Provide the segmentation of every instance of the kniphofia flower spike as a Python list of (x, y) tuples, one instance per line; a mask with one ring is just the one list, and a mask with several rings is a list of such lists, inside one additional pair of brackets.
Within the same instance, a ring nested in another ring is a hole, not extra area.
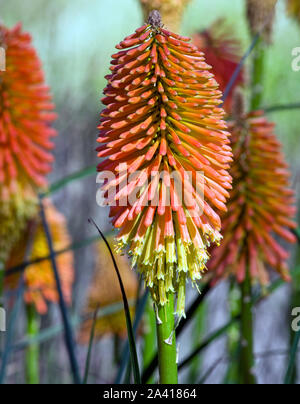
[(0, 220), (1, 224), (0, 233), (0, 260), (5, 259), (9, 250), (29, 218), (35, 214), (36, 208), (36, 198), (35, 194), (38, 189), (47, 185), (46, 176), (50, 171), (53, 157), (50, 151), (53, 147), (51, 139), (57, 132), (49, 126), (56, 117), (48, 88), (44, 83), (44, 77), (39, 59), (32, 45), (30, 35), (22, 32), (20, 24), (10, 30), (0, 24), (0, 46), (5, 49), (6, 59), (6, 71), (0, 71)]
[[(223, 19), (219, 19), (212, 24), (209, 28), (193, 35), (193, 43), (205, 54), (206, 62), (212, 66), (212, 71), (219, 85), (222, 92), (224, 92), (242, 57), (242, 50), (240, 41), (236, 38), (230, 28)], [(234, 87), (232, 89), (228, 95), (224, 105), (226, 112), (231, 110), (233, 92), (235, 87), (243, 84), (245, 79), (243, 69), (239, 74)]]
[[(209, 257), (207, 249), (211, 242), (220, 243), (221, 222), (216, 210), (226, 211), (225, 203), (231, 184), (231, 178), (227, 171), (232, 158), (230, 143), (226, 123), (222, 120), (225, 113), (219, 106), (222, 94), (204, 59), (204, 55), (186, 38), (170, 32), (162, 27), (159, 13), (153, 12), (150, 16), (148, 24), (141, 27), (116, 47), (121, 51), (114, 55), (103, 102), (106, 106), (101, 118), (98, 154), (99, 158), (107, 158), (99, 164), (99, 171), (108, 170), (116, 176), (106, 180), (103, 189), (111, 207), (110, 214), (114, 226), (121, 230), (118, 236), (119, 248), (128, 250), (132, 260), (142, 274), (155, 302), (161, 305), (166, 304), (168, 293), (178, 293), (177, 310), (180, 316), (184, 314), (186, 280), (190, 278), (194, 284), (200, 279)], [(181, 180), (184, 186), (182, 199), (177, 185)], [(118, 190), (112, 198), (107, 197), (115, 186)], [(126, 196), (127, 203), (121, 203)]]
[(233, 189), (228, 206), (228, 212), (222, 216), (222, 233), (224, 237), (221, 247), (212, 249), (212, 257), (208, 265), (210, 270), (215, 271), (216, 279), (234, 275), (240, 283), (245, 279), (246, 270), (248, 265), (252, 281), (258, 281), (263, 285), (268, 284), (269, 280), (268, 268), (271, 268), (280, 274), (283, 279), (290, 280), (287, 264), (289, 254), (280, 244), (280, 239), (291, 243), (295, 242), (295, 237), (291, 230), (297, 227), (293, 219), (295, 215), (295, 198), (289, 182), (290, 173), (282, 152), (282, 148), (274, 133), (274, 124), (269, 122), (261, 110), (239, 118), (237, 122), (231, 124), (232, 142), (235, 162), (231, 171), (233, 178)]

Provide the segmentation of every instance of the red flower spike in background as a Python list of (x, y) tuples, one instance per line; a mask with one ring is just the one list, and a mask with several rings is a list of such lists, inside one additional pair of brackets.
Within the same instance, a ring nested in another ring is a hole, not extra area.
[[(194, 284), (199, 280), (209, 258), (207, 248), (211, 242), (219, 243), (221, 223), (215, 209), (226, 210), (225, 204), (231, 184), (231, 178), (227, 171), (232, 160), (232, 156), (227, 125), (222, 119), (226, 113), (220, 108), (222, 94), (214, 77), (209, 71), (210, 67), (205, 63), (204, 56), (190, 40), (163, 29), (158, 11), (149, 16), (149, 23), (138, 29), (117, 46), (120, 51), (114, 55), (103, 102), (107, 106), (101, 116), (98, 156), (107, 158), (99, 164), (98, 170), (114, 172), (116, 179), (106, 180), (103, 189), (107, 194), (118, 184), (118, 192), (110, 202), (111, 208), (110, 214), (114, 226), (120, 230), (118, 238), (120, 248), (127, 248), (132, 258), (132, 263), (137, 266), (151, 292), (154, 301), (161, 305), (166, 305), (168, 293), (178, 293), (177, 311), (180, 316), (184, 314), (186, 280), (190, 278)], [(169, 178), (176, 173), (187, 187), (181, 203), (174, 180)], [(136, 201), (121, 206), (120, 199), (127, 196), (130, 201), (131, 195), (136, 195)], [(130, 179), (129, 175), (139, 170), (135, 179)], [(191, 178), (185, 179), (186, 172), (191, 172)], [(170, 195), (170, 203), (166, 203), (168, 191)], [(204, 195), (197, 188), (202, 184)]]
[[(47, 313), (47, 301), (56, 302), (59, 300), (53, 271), (50, 260), (46, 260), (39, 263), (27, 267), (25, 271), (25, 283), (26, 287), (25, 296), (25, 300), (27, 304), (31, 303), (35, 305), (37, 312), (43, 315)], [(49, 200), (45, 200), (45, 209), (53, 241), (54, 251), (61, 251), (70, 246), (71, 240), (69, 235), (65, 218), (62, 214), (60, 214)], [(72, 252), (67, 252), (62, 254), (57, 255), (56, 259), (64, 296), (67, 303), (70, 304), (72, 299), (72, 287), (74, 279), (74, 261)], [(34, 234), (32, 251), (29, 260), (33, 261), (42, 258), (48, 257), (50, 253), (43, 226), (39, 217)], [(6, 268), (9, 269), (22, 264), (24, 260), (25, 250), (30, 238), (30, 230), (28, 225), (28, 231), (23, 232), (23, 237), (14, 245), (9, 259), (6, 264)], [(6, 277), (6, 286), (10, 288), (16, 288), (18, 285), (19, 275), (13, 274)]]
[(214, 248), (211, 252), (212, 257), (208, 266), (210, 271), (215, 271), (214, 276), (219, 279), (233, 274), (240, 283), (245, 279), (247, 265), (249, 265), (250, 275), (253, 280), (257, 280), (264, 285), (269, 283), (268, 266), (280, 274), (283, 279), (289, 282), (290, 278), (287, 263), (289, 256), (288, 252), (279, 244), (278, 239), (283, 239), (291, 243), (297, 241), (291, 230), (298, 227), (293, 220), (296, 210), (294, 205), (295, 201), (294, 193), (291, 189), (289, 181), (290, 173), (281, 150), (281, 145), (274, 134), (274, 124), (269, 122), (261, 110), (239, 118), (237, 122), (230, 125), (235, 163), (232, 168), (231, 173), (233, 177), (233, 189), (228, 206), (228, 212), (222, 216), (222, 234), (224, 238), (220, 248)]
[[(230, 28), (226, 26), (225, 20), (221, 19), (213, 23), (210, 28), (194, 35), (192, 39), (194, 44), (205, 54), (206, 62), (212, 66), (212, 71), (219, 85), (222, 92), (224, 92), (242, 57), (241, 42), (235, 37)], [(233, 87), (224, 104), (225, 111), (230, 111), (231, 109), (233, 91), (235, 87)], [(242, 85), (245, 79), (243, 69), (237, 78), (235, 86)]]
[(53, 112), (54, 106), (51, 100), (48, 87), (44, 85), (44, 77), (39, 59), (31, 43), (31, 38), (29, 34), (23, 33), (19, 24), (11, 30), (0, 25), (1, 46), (5, 49), (6, 57), (6, 71), (0, 71), (0, 220), (1, 224), (0, 237), (0, 261), (4, 259), (18, 236), (27, 219), (34, 215), (36, 200), (35, 194), (38, 189), (47, 185), (46, 176), (51, 170), (51, 165), (53, 157), (50, 151), (53, 147), (51, 139), (57, 132), (49, 126), (57, 118)]

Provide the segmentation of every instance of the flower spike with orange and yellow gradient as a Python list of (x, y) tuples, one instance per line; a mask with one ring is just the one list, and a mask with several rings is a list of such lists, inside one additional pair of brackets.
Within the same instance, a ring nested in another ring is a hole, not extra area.
[[(101, 115), (98, 156), (105, 159), (99, 164), (98, 171), (114, 173), (114, 178), (106, 178), (103, 188), (107, 202), (111, 207), (110, 214), (114, 227), (120, 229), (118, 240), (120, 249), (127, 249), (132, 258), (132, 263), (137, 266), (156, 303), (162, 306), (168, 302), (167, 293), (178, 293), (177, 311), (180, 316), (184, 314), (186, 280), (190, 279), (194, 284), (200, 279), (209, 257), (207, 249), (211, 242), (219, 244), (221, 223), (217, 210), (226, 211), (226, 199), (229, 195), (227, 190), (231, 188), (231, 178), (228, 172), (232, 158), (229, 136), (224, 118), (225, 113), (220, 107), (222, 94), (214, 77), (209, 71), (210, 67), (205, 62), (204, 56), (189, 39), (170, 32), (163, 28), (159, 13), (154, 11), (149, 18), (149, 23), (138, 29), (118, 45), (119, 52), (112, 57), (111, 75), (107, 76), (108, 84), (103, 102), (107, 106)], [(111, 197), (111, 190), (116, 187), (116, 193)]]
[(27, 219), (33, 216), (36, 210), (36, 190), (47, 186), (46, 176), (51, 170), (51, 165), (53, 157), (50, 151), (54, 148), (51, 139), (57, 132), (49, 126), (56, 119), (56, 115), (53, 111), (54, 107), (48, 87), (44, 83), (44, 75), (41, 67), (41, 63), (32, 44), (31, 35), (23, 32), (20, 23), (11, 30), (0, 24), (0, 46), (5, 49), (6, 61), (5, 71), (0, 71), (0, 208), (0, 219), (1, 223), (0, 238), (0, 260), (5, 259), (12, 245), (16, 240)]
[(298, 226), (293, 220), (296, 212), (294, 192), (290, 187), (290, 173), (282, 152), (282, 147), (274, 133), (274, 124), (269, 122), (262, 111), (257, 111), (241, 117), (234, 123), (230, 125), (235, 163), (232, 168), (231, 173), (233, 177), (233, 189), (228, 206), (228, 212), (222, 216), (222, 233), (224, 237), (221, 248), (214, 248), (211, 253), (212, 257), (208, 265), (210, 271), (216, 271), (212, 275), (219, 279), (233, 274), (240, 283), (244, 281), (247, 268), (253, 281), (258, 281), (263, 285), (269, 284), (268, 268), (271, 268), (281, 275), (284, 280), (289, 281), (290, 277), (287, 265), (289, 253), (279, 245), (278, 238), (293, 244), (296, 240), (292, 230)]

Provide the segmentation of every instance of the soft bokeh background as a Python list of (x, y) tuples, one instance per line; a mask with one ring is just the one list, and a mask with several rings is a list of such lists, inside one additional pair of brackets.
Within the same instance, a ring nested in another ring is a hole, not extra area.
[[(97, 163), (95, 152), (98, 116), (101, 109), (100, 98), (105, 82), (104, 77), (108, 72), (110, 56), (114, 51), (115, 44), (142, 24), (142, 15), (138, 0), (0, 0), (0, 19), (10, 27), (21, 21), (25, 30), (30, 31), (44, 66), (48, 83), (52, 89), (59, 116), (56, 126), (59, 132), (55, 153), (56, 161), (50, 183), (78, 170)], [(296, 23), (286, 17), (283, 1), (279, 1), (275, 28), (274, 43), (268, 53), (267, 74), (265, 83), (264, 106), (300, 102), (300, 72), (293, 72), (291, 66), (293, 48), (300, 46), (300, 30)], [(106, 209), (96, 207), (96, 175), (72, 184), (55, 195), (54, 202), (67, 217), (73, 240), (78, 241), (95, 233), (87, 221), (90, 216), (96, 219), (103, 230), (110, 230)], [(288, 349), (289, 337), (289, 285), (279, 291), (256, 309), (256, 352)], [(245, 50), (249, 41), (243, 0), (193, 0), (185, 13), (182, 29), (183, 34), (191, 34), (206, 27), (220, 17), (225, 17), (242, 41)], [(297, 186), (300, 146), (299, 142), (300, 120), (299, 110), (270, 113), (270, 118), (277, 123), (277, 133), (282, 141), (293, 172), (293, 185)], [(43, 382), (69, 382), (68, 364), (61, 338), (43, 345), (44, 365)], [(74, 313), (81, 313), (86, 297), (86, 293), (93, 271), (95, 258), (93, 246), (76, 251), (76, 282), (74, 294)], [(220, 285), (211, 295), (209, 301), (209, 314), (206, 327), (207, 333), (226, 322), (228, 317), (226, 289), (228, 285)], [(282, 383), (287, 357), (283, 354), (258, 360), (256, 369), (261, 383)], [(106, 339), (98, 343), (94, 352), (92, 373), (96, 376), (90, 381), (111, 382), (114, 369), (106, 365), (110, 358), (109, 353), (113, 341)], [(224, 354), (225, 342), (224, 338), (206, 351), (203, 360), (203, 370), (208, 369), (215, 360)], [(15, 354), (9, 368), (10, 381), (22, 380), (22, 371), (19, 365), (23, 353)], [(225, 362), (218, 366), (208, 379), (209, 383), (221, 383), (226, 366)], [(181, 358), (191, 349), (189, 329), (182, 339), (180, 349)], [(43, 327), (60, 319), (54, 307), (49, 316), (43, 319)], [(81, 348), (79, 354), (83, 362), (86, 353), (85, 348)], [(185, 373), (180, 380), (185, 381)]]

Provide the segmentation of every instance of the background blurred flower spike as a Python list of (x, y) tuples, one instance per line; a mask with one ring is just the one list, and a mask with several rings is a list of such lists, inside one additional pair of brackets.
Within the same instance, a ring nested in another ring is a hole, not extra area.
[(265, 286), (269, 282), (268, 268), (275, 270), (284, 280), (289, 281), (290, 277), (287, 265), (289, 254), (279, 243), (279, 238), (293, 244), (296, 240), (292, 230), (298, 226), (293, 220), (296, 214), (295, 201), (295, 196), (290, 186), (290, 173), (282, 152), (282, 147), (274, 133), (274, 124), (269, 122), (262, 111), (256, 111), (230, 123), (234, 156), (234, 162), (231, 172), (233, 179), (233, 189), (228, 206), (228, 212), (222, 215), (222, 234), (224, 238), (221, 247), (211, 249), (211, 259), (208, 264), (209, 271), (214, 271), (213, 275), (216, 280), (234, 275), (239, 283), (244, 281), (247, 267), (248, 265), (252, 281), (258, 281)]
[[(222, 92), (224, 92), (242, 57), (242, 46), (240, 40), (235, 36), (231, 27), (227, 24), (225, 19), (218, 19), (207, 29), (193, 35), (193, 43), (205, 54), (206, 62), (212, 66), (212, 71), (219, 85)], [(224, 104), (224, 107), (227, 112), (230, 112), (232, 103), (232, 96), (235, 87), (233, 87)], [(241, 86), (245, 83), (245, 73), (243, 68), (236, 81), (235, 86)]]
[(41, 63), (32, 44), (31, 35), (23, 32), (20, 23), (13, 28), (9, 29), (0, 24), (0, 34), (6, 54), (6, 71), (0, 71), (0, 224), (0, 261), (4, 262), (12, 246), (16, 241), (20, 233), (29, 218), (34, 216), (37, 209), (36, 191), (47, 186), (46, 175), (50, 172), (53, 159), (51, 151), (54, 147), (51, 138), (56, 135), (56, 131), (49, 126), (56, 119), (56, 115), (53, 111), (54, 107), (49, 93), (49, 89), (44, 83), (44, 75), (41, 67)]
[(275, 17), (275, 13), (276, 5), (278, 0), (247, 0), (247, 15), (250, 28), (252, 35), (256, 35), (258, 33), (262, 34), (264, 40), (268, 43), (272, 43), (273, 26)]
[(179, 32), (184, 12), (186, 7), (191, 0), (140, 0), (144, 16), (144, 20), (147, 21), (149, 16), (150, 12), (154, 10), (158, 10), (162, 16), (162, 20), (167, 29), (169, 29), (175, 32)]
[[(25, 296), (25, 300), (27, 304), (31, 303), (35, 305), (37, 312), (43, 315), (48, 312), (47, 301), (58, 303), (58, 296), (51, 261), (47, 260), (30, 266), (25, 269), (25, 283), (26, 287)], [(71, 245), (71, 240), (69, 235), (65, 218), (61, 213), (59, 213), (50, 200), (45, 200), (44, 204), (55, 251), (61, 251)], [(71, 305), (72, 299), (72, 287), (74, 280), (74, 263), (73, 252), (70, 251), (63, 254), (57, 255), (56, 260), (63, 290), (64, 297), (67, 303)], [(46, 257), (50, 254), (43, 226), (38, 215), (34, 235), (32, 251), (29, 260), (34, 260)], [(11, 255), (6, 264), (7, 269), (17, 266), (23, 263), (24, 257), (30, 234), (28, 225), (28, 231), (24, 231), (22, 237), (14, 246), (12, 250)], [(6, 288), (14, 288), (18, 286), (18, 281), (20, 274), (13, 274), (6, 277)]]

